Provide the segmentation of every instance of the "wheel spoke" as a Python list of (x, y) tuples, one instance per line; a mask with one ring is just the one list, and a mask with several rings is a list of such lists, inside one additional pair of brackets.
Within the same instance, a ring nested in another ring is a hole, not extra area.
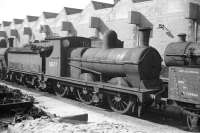
[(112, 98), (112, 102), (115, 102), (115, 100), (116, 99)]
[(125, 108), (126, 108), (121, 101), (120, 104), (123, 111)]
[(122, 101), (122, 105), (123, 103), (125, 106), (129, 106), (127, 105), (129, 104), (124, 101)]
[(82, 89), (81, 88), (77, 89), (77, 91), (78, 97), (80, 101), (86, 104), (92, 104), (93, 100), (92, 97), (93, 99), (93, 94), (91, 90), (89, 89), (91, 88), (84, 88)]
[(196, 116), (193, 116), (189, 114), (187, 116), (187, 124), (188, 128), (192, 131), (195, 131), (197, 129), (198, 125), (198, 119), (200, 119)]
[(130, 96), (129, 96), (122, 94), (111, 94), (106, 98), (108, 98), (108, 102), (111, 109), (116, 112), (124, 114), (124, 113), (128, 113), (132, 108), (130, 107), (132, 107), (134, 102), (133, 103), (133, 98)]
[(55, 91), (56, 95), (63, 97), (65, 97), (69, 95), (70, 91), (70, 90), (66, 85), (58, 83)]
[(119, 102), (118, 101), (119, 110), (123, 110), (121, 107), (121, 103)]
[(114, 106), (117, 110), (118, 108), (118, 104), (119, 103), (115, 102), (115, 106)]
[(125, 109), (126, 107), (123, 103), (122, 101), (121, 106), (122, 104), (122, 109)]
[(89, 99), (89, 98), (86, 94), (85, 96), (85, 99), (88, 103)]

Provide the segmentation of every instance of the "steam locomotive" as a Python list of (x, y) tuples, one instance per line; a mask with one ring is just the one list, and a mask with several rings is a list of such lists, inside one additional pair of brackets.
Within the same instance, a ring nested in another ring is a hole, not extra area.
[(162, 59), (158, 51), (149, 45), (149, 40), (151, 29), (147, 28), (141, 28), (139, 34), (139, 46), (132, 48), (122, 48), (115, 31), (108, 31), (105, 36), (103, 41), (102, 48), (95, 48), (91, 47), (91, 40), (83, 37), (67, 37), (46, 39), (44, 42), (32, 43), (21, 48), (15, 48), (1, 49), (0, 60), (0, 77), (12, 81), (27, 85), (45, 91), (53, 90), (58, 95), (63, 97), (66, 96), (75, 95), (82, 102), (86, 104), (92, 104), (107, 101), (111, 109), (120, 113), (125, 113), (134, 112), (140, 117), (145, 109), (153, 106), (162, 109), (166, 106), (174, 106), (181, 109), (187, 116), (187, 122), (189, 129), (194, 130), (199, 124), (200, 100), (200, 93), (199, 89), (200, 83), (200, 71), (199, 67), (200, 63), (200, 47), (197, 43), (187, 42), (185, 40), (185, 34), (179, 35), (180, 41), (168, 45), (165, 51), (164, 61), (169, 70), (167, 80), (163, 80), (161, 74), (162, 64)]

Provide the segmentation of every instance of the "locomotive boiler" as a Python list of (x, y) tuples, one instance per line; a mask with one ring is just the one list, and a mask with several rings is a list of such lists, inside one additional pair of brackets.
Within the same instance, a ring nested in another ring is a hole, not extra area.
[[(140, 46), (138, 46), (134, 48), (119, 48), (117, 35), (116, 32), (112, 31), (107, 32), (105, 36), (104, 35), (104, 40), (103, 47), (101, 48), (90, 48), (86, 50), (83, 54), (81, 59), (77, 61), (81, 62), (81, 66), (84, 68), (90, 69), (91, 70), (96, 71), (102, 74), (104, 78), (103, 80), (107, 79), (111, 79), (111, 82), (115, 82), (113, 78), (120, 77), (126, 77), (127, 81), (130, 86), (128, 87), (134, 87), (146, 89), (150, 89), (152, 87), (158, 86), (159, 80), (159, 76), (161, 68), (161, 62), (162, 60), (160, 55), (157, 50), (149, 46), (149, 38), (151, 30), (152, 29), (145, 28), (144, 29), (140, 29)], [(72, 59), (73, 61), (73, 56)]]
[(164, 58), (166, 66), (199, 66), (200, 64), (200, 48), (199, 43), (191, 42), (186, 41), (186, 34), (179, 34), (178, 37), (179, 37), (179, 41), (178, 42), (174, 42), (168, 45), (165, 50)]

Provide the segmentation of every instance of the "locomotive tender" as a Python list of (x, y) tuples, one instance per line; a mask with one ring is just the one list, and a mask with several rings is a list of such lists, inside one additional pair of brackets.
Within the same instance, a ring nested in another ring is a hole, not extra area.
[(31, 86), (45, 91), (53, 90), (57, 95), (64, 96), (68, 96), (71, 94), (75, 94), (78, 99), (86, 104), (90, 104), (102, 102), (106, 99), (108, 102), (111, 109), (117, 112), (122, 113), (135, 112), (139, 117), (143, 113), (143, 109), (152, 106), (152, 105), (161, 107), (169, 105), (182, 109), (187, 115), (187, 122), (188, 126), (192, 131), (198, 124), (199, 119), (200, 101), (199, 96), (200, 94), (198, 89), (199, 85), (199, 67), (200, 63), (199, 56), (199, 52), (200, 46), (195, 43), (187, 42), (185, 40), (185, 35), (180, 35), (181, 41), (169, 44), (165, 51), (165, 63), (169, 68), (169, 79), (166, 83), (160, 79), (161, 65), (162, 59), (158, 51), (149, 45), (149, 40), (151, 29), (147, 28), (140, 29), (139, 46), (134, 48), (121, 48), (120, 41), (118, 40), (116, 32), (112, 31), (107, 32), (104, 38), (102, 48), (91, 48), (91, 39), (80, 37), (70, 37), (46, 39), (44, 42), (34, 43), (22, 48), (9, 48), (2, 53), (1, 58), (1, 77), (6, 77), (6, 79)]

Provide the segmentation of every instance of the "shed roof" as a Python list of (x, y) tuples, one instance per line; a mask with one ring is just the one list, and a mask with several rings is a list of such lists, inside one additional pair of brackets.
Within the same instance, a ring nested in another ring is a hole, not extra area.
[(16, 24), (23, 24), (21, 23), (25, 20), (21, 19), (13, 19), (15, 25)]
[(38, 20), (39, 17), (35, 16), (31, 16), (30, 15), (26, 16), (26, 17), (28, 21), (28, 22), (32, 22)]
[(44, 17), (47, 19), (52, 18), (56, 18), (56, 17), (58, 14), (57, 13), (49, 12), (43, 12)]
[(72, 8), (68, 7), (64, 7), (64, 9), (67, 15), (78, 13), (79, 13), (83, 10), (82, 9)]
[(9, 21), (3, 21), (2, 23), (4, 27), (9, 26), (10, 26), (11, 22)]
[(106, 8), (110, 8), (114, 6), (113, 4), (106, 3), (94, 1), (91, 1), (93, 5), (95, 10), (103, 9)]

